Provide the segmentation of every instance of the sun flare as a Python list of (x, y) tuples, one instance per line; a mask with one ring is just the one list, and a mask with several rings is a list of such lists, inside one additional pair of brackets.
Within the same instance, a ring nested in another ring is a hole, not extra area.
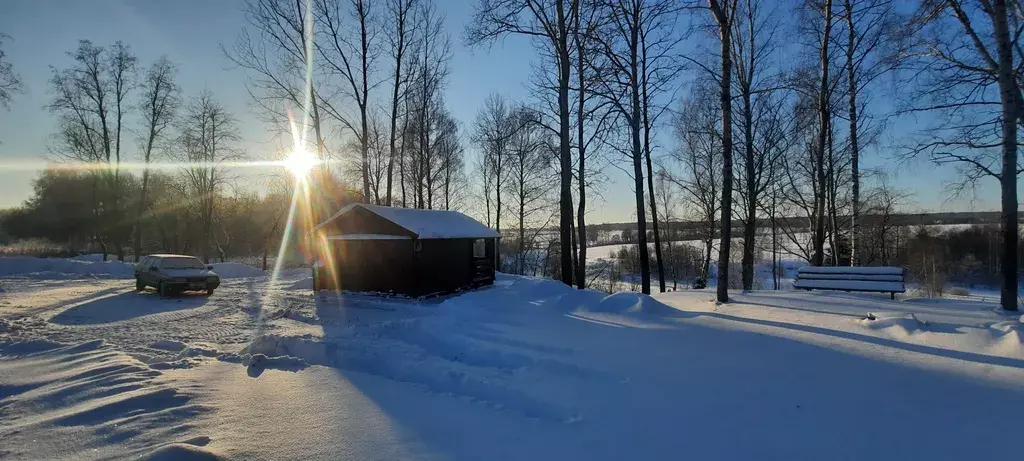
[(284, 161), (285, 165), (296, 178), (305, 178), (309, 173), (319, 162), (315, 155), (303, 149), (296, 149), (290, 153)]

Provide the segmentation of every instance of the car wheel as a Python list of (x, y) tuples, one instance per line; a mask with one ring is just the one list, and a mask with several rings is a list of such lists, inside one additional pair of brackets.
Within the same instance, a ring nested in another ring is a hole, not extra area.
[(210, 288), (206, 290), (206, 295), (209, 296), (213, 294), (214, 290), (215, 289)]
[(145, 283), (137, 277), (136, 278), (136, 291), (143, 291), (146, 287)]

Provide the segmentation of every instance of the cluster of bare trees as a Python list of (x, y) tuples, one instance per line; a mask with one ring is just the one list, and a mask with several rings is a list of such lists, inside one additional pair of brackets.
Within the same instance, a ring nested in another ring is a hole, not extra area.
[[(235, 118), (208, 91), (186, 99), (176, 82), (176, 66), (163, 57), (143, 69), (129, 47), (120, 41), (105, 47), (83, 39), (75, 50), (68, 53), (70, 64), (53, 67), (50, 83), (52, 98), (47, 107), (59, 120), (50, 149), (55, 157), (73, 162), (76, 172), (46, 172), (37, 183), (35, 197), (27, 203), (24, 212), (35, 217), (25, 227), (61, 218), (48, 205), (64, 199), (46, 194), (72, 190), (79, 205), (62, 209), (66, 216), (88, 212), (88, 217), (66, 218), (78, 223), (64, 241), (89, 240), (88, 245), (124, 261), (127, 251), (136, 257), (153, 248), (154, 233), (167, 233), (168, 216), (179, 218), (191, 239), (172, 245), (178, 249), (188, 249), (208, 261), (218, 252), (223, 257), (223, 244), (231, 236), (215, 234), (223, 216), (218, 208), (229, 185), (225, 163), (242, 157)], [(161, 169), (175, 172), (156, 175), (149, 167), (159, 157)], [(165, 237), (161, 247), (170, 246)]]
[[(923, 1), (911, 11), (891, 0), (807, 0), (784, 12), (765, 0), (708, 0), (704, 2), (561, 0), (480, 0), (465, 37), (471, 45), (485, 44), (508, 35), (527, 36), (541, 52), (535, 83), (537, 122), (551, 138), (552, 166), (559, 179), (558, 195), (560, 276), (564, 282), (585, 285), (586, 203), (590, 172), (585, 165), (598, 153), (627, 163), (635, 191), (640, 289), (649, 293), (653, 261), (662, 291), (665, 287), (663, 225), (655, 191), (656, 165), (689, 202), (692, 214), (708, 223), (702, 274), (709, 275), (713, 250), (717, 240), (719, 300), (727, 302), (734, 221), (741, 226), (741, 288), (754, 289), (755, 251), (764, 246), (761, 228), (770, 227), (774, 250), (782, 247), (814, 264), (860, 264), (865, 253), (861, 221), (877, 222), (875, 198), (899, 194), (886, 185), (867, 186), (861, 165), (864, 148), (877, 145), (885, 117), (915, 112), (942, 112), (923, 133), (933, 139), (915, 140), (901, 151), (909, 156), (922, 155), (937, 163), (958, 163), (966, 186), (988, 175), (1002, 184), (1006, 253), (1003, 307), (1012, 308), (1016, 302), (1016, 146), (1021, 58), (1016, 41), (1024, 25), (1021, 9), (1008, 2)], [(660, 115), (672, 112), (679, 147), (661, 163), (656, 154)], [(504, 147), (515, 128), (490, 135), (482, 171), (501, 170)], [(503, 205), (499, 186), (502, 175), (484, 176), (487, 214), (493, 204), (499, 223)], [(912, 95), (895, 114), (876, 100), (889, 90), (881, 82), (898, 83), (896, 95)], [(676, 106), (674, 93), (687, 86), (689, 94)], [(689, 50), (679, 44), (696, 36)], [(693, 78), (684, 86), (683, 73)]]
[(480, 110), (475, 121), (472, 138), (480, 153), (475, 170), (478, 179), (478, 193), (487, 224), (510, 236), (503, 246), (502, 268), (512, 273), (536, 275), (543, 265), (537, 261), (547, 256), (542, 233), (551, 223), (555, 211), (551, 185), (555, 179), (557, 153), (553, 134), (543, 126), (538, 112), (524, 105), (515, 103), (497, 94), (491, 94)]
[[(1002, 306), (1015, 309), (1017, 280), (1017, 131), (1021, 125), (1020, 77), (1024, 58), (1017, 41), (1024, 26), (1024, 13), (1015, 2), (991, 1), (932, 0), (919, 2), (912, 11), (900, 11), (901, 4), (888, 0), (806, 0), (797, 6), (798, 20), (787, 26), (773, 7), (759, 0), (709, 0), (688, 5), (693, 12), (704, 9), (718, 52), (709, 46), (702, 55), (716, 55), (716, 65), (687, 57), (699, 74), (676, 119), (680, 149), (675, 155), (682, 173), (674, 180), (692, 201), (698, 217), (719, 230), (719, 301), (726, 301), (734, 211), (743, 227), (742, 288), (753, 287), (753, 255), (759, 222), (770, 221), (773, 230), (780, 227), (788, 248), (814, 265), (867, 263), (861, 221), (879, 222), (878, 209), (887, 210), (897, 193), (883, 184), (863, 194), (862, 150), (877, 141), (882, 115), (930, 114), (928, 126), (899, 146), (904, 157), (924, 157), (938, 164), (957, 164), (961, 176), (953, 191), (967, 191), (985, 176), (999, 180), (1002, 192), (1004, 260)], [(880, 93), (879, 82), (885, 77), (896, 84), (899, 106), (894, 114), (878, 113), (870, 98)], [(718, 210), (722, 215), (716, 224), (711, 216)], [(798, 36), (797, 47), (788, 38)], [(709, 256), (712, 238), (706, 240)], [(707, 81), (718, 83), (716, 91)], [(717, 92), (719, 104), (711, 102)]]
[[(665, 93), (671, 92), (681, 67), (676, 48), (682, 37), (674, 33), (682, 8), (674, 1), (523, 0), (479, 0), (472, 23), (466, 29), (466, 40), (472, 45), (483, 45), (509, 35), (523, 36), (534, 41), (541, 58), (534, 81), (537, 104), (530, 124), (537, 124), (550, 141), (541, 149), (548, 152), (559, 184), (557, 197), (559, 278), (567, 284), (586, 287), (586, 219), (588, 190), (593, 184), (592, 161), (600, 155), (619, 154), (630, 162), (635, 193), (638, 233), (640, 237), (641, 291), (650, 293), (651, 273), (646, 242), (648, 219), (658, 228), (658, 216), (652, 190), (654, 181), (652, 154), (658, 120), (667, 110)], [(654, 232), (656, 261), (662, 290), (665, 280), (661, 255), (660, 232)], [(499, 185), (485, 185), (484, 190), (499, 189)]]
[[(316, 0), (309, 2), (286, 0), (248, 0), (245, 11), (248, 24), (233, 45), (224, 49), (225, 55), (249, 75), (248, 88), (254, 102), (266, 120), (288, 135), (290, 120), (295, 120), (303, 132), (310, 132), (308, 148), (325, 162), (317, 177), (347, 177), (359, 184), (362, 199), (375, 204), (450, 209), (462, 201), (464, 149), (460, 126), (447, 109), (444, 96), (451, 57), (451, 39), (442, 26), (444, 20), (433, 0), (389, 0), (381, 3), (362, 0)], [(329, 205), (320, 204), (320, 213), (333, 213)]]

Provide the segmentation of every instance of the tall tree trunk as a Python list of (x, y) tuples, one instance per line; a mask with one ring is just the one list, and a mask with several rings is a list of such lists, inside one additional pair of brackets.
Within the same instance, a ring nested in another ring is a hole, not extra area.
[(838, 243), (839, 237), (839, 231), (837, 211), (837, 200), (838, 190), (836, 174), (833, 137), (831, 130), (828, 134), (828, 156), (827, 183), (828, 187), (826, 191), (827, 202), (828, 224), (829, 229), (828, 236), (829, 245), (832, 255), (831, 266), (839, 266), (839, 248)]
[[(524, 228), (525, 214), (525, 204), (524, 206), (525, 198), (522, 192), (520, 193), (518, 242), (518, 274), (522, 275), (524, 274), (525, 252), (525, 232)], [(520, 186), (520, 191), (522, 191), (522, 186)]]
[(1000, 296), (1000, 303), (1003, 309), (1009, 311), (1017, 311), (1018, 279), (1018, 240), (1017, 155), (1017, 122), (1021, 115), (1020, 99), (1020, 91), (1015, 81), (1014, 74), (1013, 52), (1007, 18), (1006, 0), (993, 0), (993, 27), (998, 53), (998, 77), (1002, 110), (1001, 118), (1002, 138), (1001, 209), (1001, 229), (1003, 242), (1002, 261), (1002, 268), (1003, 281)]
[(386, 206), (392, 206), (393, 172), (395, 157), (397, 153), (396, 147), (398, 112), (401, 82), (403, 57), (405, 45), (405, 18), (404, 13), (400, 13), (399, 21), (398, 40), (396, 51), (395, 68), (395, 76), (393, 86), (392, 96), (389, 144), (389, 156), (387, 166), (386, 191)]
[(771, 214), (772, 249), (773, 264), (772, 265), (773, 290), (779, 290), (779, 270), (778, 254), (777, 231), (776, 213), (777, 199), (777, 194), (775, 190), (773, 190)]
[(556, 1), (556, 11), (558, 24), (557, 39), (559, 73), (558, 92), (560, 147), (559, 153), (560, 165), (560, 194), (559, 198), (560, 220), (559, 230), (560, 244), (560, 259), (561, 281), (567, 285), (572, 285), (572, 276), (571, 233), (573, 213), (571, 202), (572, 173), (571, 166), (569, 83), (571, 64), (568, 49), (568, 43), (567, 18), (562, 1)]
[(646, 219), (644, 200), (644, 178), (642, 162), (643, 155), (640, 137), (640, 121), (639, 94), (634, 85), (633, 94), (633, 104), (631, 124), (632, 140), (634, 185), (635, 191), (635, 201), (637, 216), (637, 233), (641, 275), (641, 293), (650, 294), (650, 280), (649, 251), (647, 246)]
[(361, 151), (363, 190), (364, 200), (369, 201), (370, 197), (369, 163), (368, 154), (368, 121), (367, 117), (368, 95), (368, 58), (369, 60), (367, 21), (366, 5), (362, 1), (358, 1), (357, 7), (359, 11), (360, 19), (361, 53), (361, 74), (362, 78), (361, 99), (359, 106), (361, 122)]
[(580, 43), (581, 38), (578, 30), (580, 24), (577, 16), (577, 71), (579, 99), (577, 109), (577, 131), (578, 157), (578, 205), (576, 215), (577, 222), (576, 229), (578, 233), (578, 261), (583, 262), (577, 265), (576, 281), (578, 289), (586, 289), (586, 261), (587, 249), (585, 216), (586, 208), (586, 187), (585, 174), (586, 148), (584, 124), (586, 115), (585, 106), (586, 95), (585, 91), (586, 83), (584, 72), (584, 46)]
[[(753, 128), (753, 115), (749, 76), (742, 88), (743, 110), (744, 148), (745, 168), (744, 175), (747, 200), (745, 214), (744, 241), (742, 260), (742, 289), (748, 291), (753, 289), (754, 275), (754, 253), (756, 233), (757, 187), (756, 181)], [(752, 36), (749, 41), (753, 42)]]
[(832, 24), (832, 0), (825, 0), (823, 11), (824, 21), (823, 36), (820, 44), (819, 55), (821, 78), (818, 98), (819, 130), (816, 148), (815, 171), (819, 185), (816, 195), (815, 223), (813, 239), (813, 253), (811, 265), (816, 266), (822, 266), (824, 261), (824, 254), (827, 189), (824, 164), (825, 154), (830, 121), (828, 90), (829, 80), (829, 41)]
[(721, 41), (721, 66), (720, 97), (722, 112), (723, 169), (722, 175), (723, 181), (721, 208), (721, 237), (718, 269), (717, 292), (717, 301), (723, 303), (728, 302), (728, 285), (732, 227), (733, 151), (732, 127), (731, 86), (731, 74), (732, 68), (731, 55), (731, 22), (732, 12), (723, 10), (718, 0), (708, 0), (718, 23)]
[[(652, 166), (650, 139), (650, 135), (649, 104), (647, 92), (647, 78), (644, 74), (642, 91), (643, 107), (644, 153), (646, 160), (647, 182), (654, 238), (656, 260), (659, 282), (659, 288), (660, 292), (666, 292), (666, 287), (664, 265), (661, 244), (661, 239), (659, 231), (659, 220), (657, 211)], [(643, 62), (647, 62), (645, 57)]]
[(851, 153), (851, 177), (852, 183), (851, 187), (852, 199), (850, 249), (850, 265), (855, 267), (859, 263), (858, 259), (860, 207), (860, 180), (858, 130), (857, 93), (856, 76), (854, 64), (854, 47), (856, 43), (856, 33), (853, 15), (853, 6), (851, 0), (844, 0), (848, 32), (846, 60), (849, 100), (849, 138)]

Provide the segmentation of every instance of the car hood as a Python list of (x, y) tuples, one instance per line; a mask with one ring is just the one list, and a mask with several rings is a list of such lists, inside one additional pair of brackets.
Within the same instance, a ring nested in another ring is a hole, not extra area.
[(211, 270), (203, 269), (169, 269), (162, 271), (169, 276), (176, 277), (194, 277), (203, 276), (207, 277), (214, 276), (220, 277), (216, 273)]

